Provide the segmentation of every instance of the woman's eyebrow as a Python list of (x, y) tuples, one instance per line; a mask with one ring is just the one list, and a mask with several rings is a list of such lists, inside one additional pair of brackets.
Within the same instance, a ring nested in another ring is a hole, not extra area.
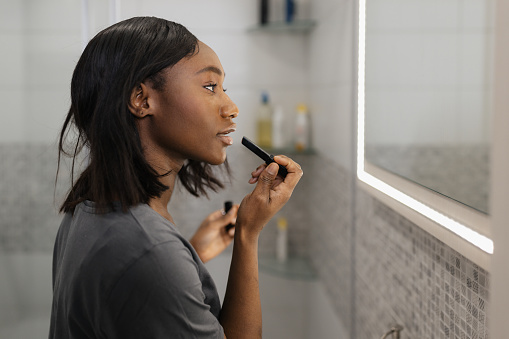
[(199, 74), (205, 72), (212, 72), (217, 74), (222, 77), (223, 73), (218, 67), (214, 66), (208, 66), (196, 72), (196, 74)]

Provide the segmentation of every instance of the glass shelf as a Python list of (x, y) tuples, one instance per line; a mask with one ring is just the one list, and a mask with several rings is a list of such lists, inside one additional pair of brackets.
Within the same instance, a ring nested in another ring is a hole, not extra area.
[(316, 280), (316, 273), (309, 263), (308, 259), (297, 257), (290, 257), (284, 262), (278, 261), (275, 257), (265, 256), (261, 256), (259, 259), (259, 267), (261, 271), (277, 276), (293, 280), (305, 280), (309, 281)]
[(297, 20), (289, 23), (284, 21), (272, 22), (262, 25), (261, 24), (254, 26), (250, 27), (247, 31), (251, 33), (258, 32), (266, 32), (273, 33), (280, 32), (303, 33), (308, 33), (316, 26), (316, 22), (311, 20)]

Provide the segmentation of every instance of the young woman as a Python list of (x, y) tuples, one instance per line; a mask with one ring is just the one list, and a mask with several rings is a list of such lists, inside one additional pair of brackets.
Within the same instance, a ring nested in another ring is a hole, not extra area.
[[(277, 175), (278, 165), (261, 166), (252, 173), (251, 183), (256, 184), (255, 189), (225, 216), (218, 210), (207, 217), (190, 241), (182, 237), (167, 209), (177, 178), (189, 192), (197, 196), (222, 187), (210, 166), (225, 163), (227, 147), (232, 144), (230, 133), (235, 131), (234, 119), (239, 111), (223, 89), (224, 71), (216, 54), (181, 25), (158, 18), (139, 17), (123, 21), (104, 30), (91, 40), (77, 64), (71, 83), (71, 106), (61, 133), (59, 151), (76, 158), (85, 145), (89, 151), (87, 166), (73, 185), (60, 210), (65, 213), (55, 243), (53, 269), (53, 302), (49, 338), (261, 338), (261, 311), (258, 285), (257, 242), (260, 231), (268, 221), (288, 200), (302, 173), (300, 166), (287, 157), (277, 156), (274, 161), (286, 167), (288, 174), (284, 180)], [(222, 307), (213, 281), (203, 264), (224, 250), (234, 238), (233, 253), (226, 294)], [(71, 152), (65, 152), (65, 144), (70, 135), (76, 136)], [(228, 233), (224, 227), (233, 222), (236, 227)]]

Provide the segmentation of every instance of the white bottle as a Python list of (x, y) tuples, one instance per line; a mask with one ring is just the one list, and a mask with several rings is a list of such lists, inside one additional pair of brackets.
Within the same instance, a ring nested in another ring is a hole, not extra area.
[(309, 147), (309, 116), (307, 106), (304, 104), (299, 104), (297, 107), (297, 111), (295, 123), (295, 149), (298, 151), (306, 151)]
[(288, 257), (288, 247), (287, 224), (287, 219), (283, 217), (278, 218), (277, 227), (276, 250), (276, 257), (279, 262), (285, 262)]
[(272, 144), (273, 148), (278, 149), (285, 148), (284, 120), (284, 113), (282, 107), (278, 105), (279, 106), (275, 106), (274, 111), (272, 117)]

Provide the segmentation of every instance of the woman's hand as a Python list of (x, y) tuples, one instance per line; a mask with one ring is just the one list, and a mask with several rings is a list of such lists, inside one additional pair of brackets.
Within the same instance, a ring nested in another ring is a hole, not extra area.
[[(257, 183), (255, 189), (244, 198), (239, 208), (237, 220), (238, 232), (242, 227), (242, 232), (247, 231), (249, 234), (258, 235), (265, 225), (286, 203), (289, 199), (295, 187), (302, 176), (303, 172), (299, 164), (285, 156), (274, 156), (275, 163), (268, 165), (261, 165), (256, 170), (251, 173), (252, 177), (248, 182), (252, 184)], [(288, 172), (287, 176), (283, 179), (281, 176), (277, 176), (278, 164), (285, 166)]]
[(236, 223), (236, 218), (239, 205), (233, 205), (229, 212), (225, 214), (223, 210), (218, 210), (210, 214), (202, 223), (191, 239), (190, 242), (204, 263), (210, 260), (219, 254), (232, 242), (235, 231), (234, 227), (226, 231), (226, 227), (227, 225)]

